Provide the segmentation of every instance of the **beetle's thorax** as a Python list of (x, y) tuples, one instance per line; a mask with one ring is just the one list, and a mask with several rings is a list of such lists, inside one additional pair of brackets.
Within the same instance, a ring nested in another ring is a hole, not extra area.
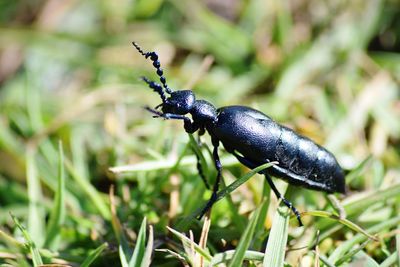
[(215, 123), (217, 119), (217, 113), (216, 109), (212, 104), (207, 101), (203, 100), (196, 100), (190, 112), (192, 116), (194, 122), (198, 123), (200, 125), (204, 125), (204, 126)]

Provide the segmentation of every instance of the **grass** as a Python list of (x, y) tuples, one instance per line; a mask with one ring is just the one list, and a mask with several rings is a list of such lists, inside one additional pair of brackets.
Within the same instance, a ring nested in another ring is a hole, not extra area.
[[(44, 2), (0, 1), (0, 265), (5, 266), (40, 266), (44, 264), (63, 264), (67, 266), (276, 266), (400, 266), (400, 142), (400, 86), (400, 35), (398, 24), (400, 13), (397, 2), (392, 0), (356, 1), (232, 1), (224, 7), (225, 1), (185, 1), (50, 1)], [(180, 122), (153, 119), (142, 107), (159, 105), (160, 99), (138, 79), (144, 75), (155, 80), (154, 68), (130, 45), (135, 40), (147, 51), (157, 50), (170, 88), (192, 88), (199, 99), (205, 99), (217, 106), (240, 104), (258, 109), (331, 150), (346, 171), (348, 194), (329, 197), (325, 194), (293, 186), (275, 178), (277, 188), (301, 211), (304, 227), (298, 227), (297, 220), (273, 195), (263, 177), (244, 167), (221, 148), (220, 153), (223, 168), (223, 186), (210, 215), (199, 221), (194, 218), (211, 195), (197, 173), (194, 152), (198, 153), (208, 183), (212, 184), (216, 175), (209, 149), (211, 143), (207, 134), (202, 139), (204, 145), (197, 147), (197, 136), (187, 136)]]

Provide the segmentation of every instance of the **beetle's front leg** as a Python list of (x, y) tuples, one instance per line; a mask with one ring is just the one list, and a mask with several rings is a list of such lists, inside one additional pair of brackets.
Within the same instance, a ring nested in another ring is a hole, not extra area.
[(198, 219), (201, 219), (208, 210), (210, 210), (213, 205), (216, 201), (217, 199), (217, 195), (219, 188), (221, 178), (222, 174), (222, 166), (218, 153), (219, 140), (213, 137), (212, 136), (213, 152), (213, 157), (216, 169), (217, 169), (217, 175), (216, 179), (214, 183), (213, 190), (211, 197), (201, 212), (198, 217)]
[(196, 132), (199, 128), (199, 124), (198, 126), (195, 122), (192, 122), (189, 118), (183, 115), (168, 113), (161, 113), (163, 112), (151, 108), (147, 106), (144, 108), (155, 115), (152, 117), (159, 118), (170, 119), (183, 120), (184, 122), (184, 128), (187, 133), (192, 133)]
[(164, 113), (162, 117), (166, 119), (174, 119), (183, 120), (184, 122), (184, 128), (187, 133), (191, 134), (195, 132), (199, 129), (199, 127), (196, 123), (191, 121), (190, 118), (186, 117), (182, 115), (172, 114), (168, 113)]

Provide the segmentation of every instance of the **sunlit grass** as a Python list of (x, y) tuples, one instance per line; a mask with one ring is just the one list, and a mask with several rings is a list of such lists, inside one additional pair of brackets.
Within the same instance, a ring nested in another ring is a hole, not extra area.
[[(37, 2), (5, 1), (0, 7), (0, 263), (15, 266), (38, 266), (51, 263), (78, 266), (209, 266), (216, 263), (220, 266), (300, 266), (341, 266), (366, 262), (371, 266), (399, 266), (400, 160), (399, 33), (394, 20), (400, 15), (395, 1), (344, 2), (340, 1), (258, 1), (205, 4), (199, 1), (131, 1), (57, 1)], [(198, 221), (195, 217), (211, 195), (197, 173), (194, 152), (198, 153), (209, 184), (213, 184), (216, 174), (209, 148), (210, 140), (207, 134), (200, 140), (205, 144), (197, 148), (197, 136), (187, 136), (180, 122), (153, 119), (142, 107), (159, 105), (160, 98), (139, 81), (143, 75), (155, 80), (153, 67), (130, 46), (132, 41), (138, 42), (147, 51), (157, 50), (170, 87), (179, 89), (189, 86), (199, 99), (205, 99), (217, 106), (240, 104), (256, 108), (330, 149), (347, 172), (348, 195), (337, 195), (338, 203), (333, 204), (326, 194), (292, 186), (276, 179), (279, 190), (299, 208), (305, 227), (299, 227), (295, 218), (271, 193), (263, 177), (239, 164), (233, 156), (220, 149), (223, 172), (223, 185), (209, 219)]]

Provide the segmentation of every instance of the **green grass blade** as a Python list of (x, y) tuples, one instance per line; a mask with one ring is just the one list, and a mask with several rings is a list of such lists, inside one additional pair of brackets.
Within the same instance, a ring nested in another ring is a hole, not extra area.
[(232, 192), (248, 180), (253, 176), (259, 172), (268, 168), (277, 163), (275, 162), (271, 162), (258, 166), (259, 167), (253, 169), (241, 177), (236, 180), (228, 186), (220, 191), (217, 196), (217, 198), (216, 202), (222, 199), (228, 194)]
[(260, 212), (266, 204), (264, 201), (261, 206), (256, 209), (253, 215), (249, 221), (247, 226), (243, 234), (240, 239), (239, 243), (236, 249), (231, 262), (230, 261), (229, 267), (240, 266), (242, 265), (244, 258), (244, 256), (253, 238), (256, 225), (257, 225), (260, 213)]
[(144, 255), (140, 267), (149, 267), (151, 263), (151, 258), (153, 250), (153, 238), (154, 240), (153, 232), (153, 228), (150, 224), (149, 227), (149, 234), (148, 241), (146, 246)]
[(129, 267), (138, 267), (140, 266), (143, 259), (143, 257), (145, 253), (146, 231), (146, 218), (145, 216), (140, 227), (135, 247), (132, 256), (129, 261)]
[(396, 257), (397, 259), (397, 265), (400, 266), (400, 234), (397, 234), (396, 237), (396, 253), (394, 253), (398, 256)]
[(52, 211), (50, 215), (45, 243), (45, 247), (50, 247), (55, 250), (57, 246), (56, 241), (59, 236), (61, 227), (64, 222), (65, 216), (65, 203), (64, 199), (65, 193), (65, 183), (64, 162), (64, 158), (63, 149), (61, 141), (59, 143), (59, 150), (58, 183), (57, 190), (55, 193), (54, 201), (54, 205)]
[[(236, 180), (226, 187), (218, 192), (217, 197), (214, 203), (214, 204), (219, 201), (232, 192), (240, 186), (247, 181), (253, 176), (259, 172), (268, 168), (277, 163), (275, 162), (271, 162), (258, 166), (259, 167), (253, 169), (241, 177)], [(199, 209), (190, 216), (185, 220), (184, 224), (187, 224), (187, 222), (198, 216), (199, 213), (205, 208), (203, 207)]]
[(173, 251), (169, 249), (155, 249), (155, 251), (160, 252), (166, 253), (175, 258), (181, 261), (182, 262), (189, 262), (189, 260), (184, 253), (180, 253)]
[(28, 147), (26, 154), (27, 168), (27, 182), (29, 201), (29, 211), (28, 224), (27, 228), (29, 232), (31, 237), (39, 247), (43, 244), (44, 239), (45, 235), (44, 218), (44, 211), (41, 205), (43, 198), (41, 189), (40, 180), (37, 171), (37, 167), (34, 156), (36, 151), (33, 147)]
[[(176, 166), (177, 160), (173, 158), (169, 158), (165, 159), (149, 160), (135, 164), (110, 167), (109, 170), (112, 172), (117, 174), (120, 173), (145, 172), (161, 170), (170, 170)], [(183, 156), (179, 163), (180, 168), (181, 167), (194, 166), (197, 161), (196, 157), (191, 155)], [(224, 167), (237, 165), (239, 164), (237, 160), (234, 156), (230, 155), (221, 157), (221, 161)], [(129, 177), (125, 178), (129, 180)]]
[(78, 173), (74, 168), (71, 162), (67, 159), (65, 159), (65, 164), (72, 177), (76, 183), (80, 186), (92, 201), (104, 219), (108, 220), (111, 218), (111, 214), (107, 204), (106, 203), (100, 194), (92, 184), (86, 179), (79, 174)]
[(114, 233), (115, 236), (119, 244), (119, 252), (121, 263), (124, 266), (128, 266), (128, 263), (125, 255), (132, 255), (132, 251), (130, 247), (126, 236), (124, 232), (124, 230), (118, 217), (117, 216), (116, 205), (116, 201), (114, 195), (114, 187), (110, 187), (109, 197), (110, 201), (111, 219), (111, 223)]
[(352, 258), (363, 249), (370, 243), (370, 239), (368, 239), (358, 247), (352, 250), (337, 261), (335, 264), (339, 266), (347, 261), (350, 261), (351, 257)]
[(371, 163), (372, 159), (373, 159), (372, 155), (371, 155), (366, 158), (355, 168), (349, 173), (346, 176), (346, 183), (348, 184), (356, 178), (359, 177), (360, 174), (363, 173), (363, 172), (369, 163)]
[(24, 158), (20, 156), (24, 154), (21, 154), (24, 148), (21, 142), (14, 136), (12, 131), (9, 128), (7, 123), (6, 122), (6, 118), (1, 115), (0, 118), (0, 149), (3, 150), (7, 151), (15, 157), (18, 161), (18, 163), (22, 163)]
[[(230, 250), (222, 253), (215, 254), (212, 259), (210, 264), (211, 266), (215, 266), (219, 264), (225, 263), (230, 260), (233, 259), (234, 255), (236, 252), (236, 250)], [(261, 262), (262, 261), (264, 257), (264, 253), (258, 252), (259, 251), (254, 251), (246, 250), (243, 256), (243, 260), (248, 260), (257, 261)]]
[(302, 213), (302, 215), (308, 215), (325, 218), (329, 218), (337, 221), (358, 233), (360, 233), (373, 240), (378, 241), (376, 237), (373, 236), (356, 224), (346, 219), (342, 219), (338, 216), (330, 212), (324, 211), (307, 211)]
[(347, 214), (349, 216), (358, 212), (362, 211), (376, 203), (383, 202), (390, 198), (397, 197), (400, 193), (400, 184), (396, 184), (388, 188), (364, 194), (363, 194), (361, 198), (355, 199), (357, 200), (351, 199), (348, 203), (345, 199), (342, 203), (343, 207), (344, 207)]
[[(362, 250), (359, 251), (354, 255), (353, 260), (354, 266), (357, 266), (357, 263), (362, 264), (363, 267), (379, 267), (379, 264), (371, 257)], [(335, 265), (338, 266), (340, 265), (336, 263)]]
[[(10, 253), (12, 255), (16, 255), (21, 252), (26, 250), (27, 247), (25, 243), (22, 242), (21, 238), (18, 237), (16, 238), (0, 230), (0, 242), (2, 245), (1, 252), (4, 253), (2, 256), (0, 261), (6, 261), (6, 254)], [(12, 266), (26, 267), (30, 267), (33, 265), (29, 262), (28, 261), (28, 257), (17, 257), (16, 262), (11, 262), (13, 261), (9, 260), (9, 265)], [(0, 265), (1, 266), (3, 267), (8, 266), (3, 264), (4, 265)], [(8, 216), (11, 214), (9, 213), (6, 215)], [(14, 233), (16, 232), (15, 230)], [(16, 239), (18, 238), (19, 240)]]
[(400, 266), (399, 264), (398, 249), (397, 252), (392, 253), (389, 257), (384, 260), (380, 265), (380, 267), (385, 267)]
[[(355, 215), (364, 211), (368, 208), (377, 203), (382, 203), (392, 198), (397, 197), (400, 193), (400, 182), (387, 188), (378, 190), (370, 192), (360, 193), (358, 197), (356, 198), (353, 197), (348, 199), (344, 199), (341, 203), (348, 217)], [(320, 228), (325, 228), (333, 225), (335, 221), (321, 221), (317, 223)]]
[[(325, 255), (323, 255), (319, 254), (319, 260), (321, 260), (321, 262), (322, 262), (328, 267), (336, 267), (335, 265), (331, 263)], [(314, 259), (317, 260), (318, 260), (318, 259)]]
[(263, 205), (260, 211), (259, 219), (255, 229), (255, 238), (252, 245), (254, 250), (260, 250), (263, 245), (265, 237), (265, 223), (267, 216), (269, 206), (270, 202), (270, 195), (271, 189), (267, 183), (268, 182), (264, 179), (263, 185), (262, 196), (262, 202), (260, 203), (265, 203), (267, 204)]
[(104, 243), (98, 247), (88, 255), (88, 256), (83, 262), (81, 265), (81, 267), (89, 267), (102, 252), (104, 249), (108, 247), (108, 244), (106, 243)]
[[(2, 243), (10, 244), (14, 247), (23, 248), (23, 244), (15, 238), (7, 233), (1, 230), (0, 231), (0, 239)], [(10, 216), (14, 217), (15, 215), (13, 214)]]
[(265, 256), (263, 262), (263, 267), (279, 266), (283, 266), (287, 240), (288, 236), (289, 221), (290, 215), (290, 210), (285, 206), (283, 206), (278, 208), (273, 219), (273, 223), (270, 232), (270, 234), (265, 252)]
[(209, 253), (209, 252), (200, 247), (200, 246), (191, 240), (183, 234), (169, 227), (167, 227), (168, 230), (172, 232), (175, 236), (179, 238), (184, 245), (185, 246), (190, 247), (194, 247), (194, 250), (205, 258), (205, 260), (210, 261), (211, 261), (212, 257)]
[(32, 257), (33, 265), (36, 267), (43, 265), (43, 262), (40, 254), (38, 248), (37, 248), (35, 243), (32, 239), (30, 235), (27, 230), (26, 230), (15, 216), (11, 214), (13, 220), (22, 233), (27, 243), (26, 244), (31, 253)]
[(123, 248), (121, 244), (119, 246), (119, 252), (120, 260), (122, 267), (129, 267), (128, 261), (127, 260), (126, 255)]
[[(362, 242), (363, 242), (368, 238), (366, 235), (359, 233), (352, 238), (344, 242), (336, 248), (333, 252), (329, 257), (329, 261), (331, 262), (335, 262), (341, 259), (344, 255), (350, 251), (357, 245)], [(397, 227), (400, 222), (400, 216), (399, 216), (392, 218), (376, 225), (366, 230), (368, 233), (373, 234), (377, 233), (386, 229), (390, 229), (394, 227)]]

